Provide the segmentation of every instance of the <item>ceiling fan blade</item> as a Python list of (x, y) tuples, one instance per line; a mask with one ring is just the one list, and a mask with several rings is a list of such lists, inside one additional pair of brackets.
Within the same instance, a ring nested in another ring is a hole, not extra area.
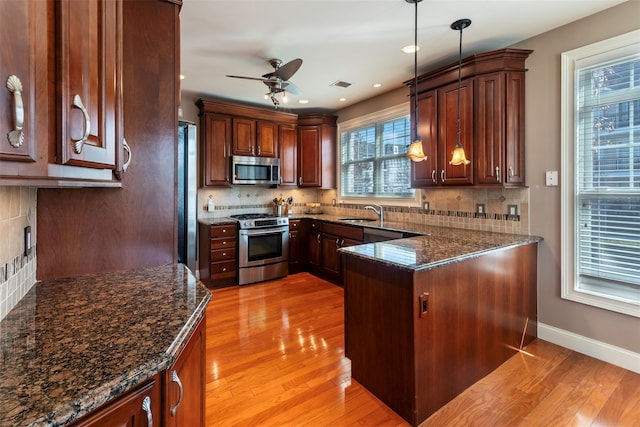
[(286, 91), (292, 94), (296, 95), (300, 94), (300, 90), (296, 85), (289, 81), (287, 86)]
[(252, 80), (265, 81), (265, 79), (263, 78), (259, 78), (242, 76), (230, 75), (226, 75), (226, 77), (235, 78)]
[(302, 64), (302, 59), (297, 58), (281, 66), (272, 73), (271, 74), (276, 76), (280, 78), (285, 81), (290, 79), (298, 70)]

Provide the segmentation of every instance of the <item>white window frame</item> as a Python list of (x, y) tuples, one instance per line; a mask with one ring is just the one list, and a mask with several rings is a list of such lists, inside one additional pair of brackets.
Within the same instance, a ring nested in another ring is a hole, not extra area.
[(640, 52), (640, 30), (632, 32), (563, 53), (561, 57), (561, 148), (562, 181), (561, 192), (561, 298), (633, 316), (640, 317), (640, 291), (609, 288), (603, 285), (589, 286), (580, 283), (577, 276), (576, 243), (577, 228), (575, 222), (576, 202), (576, 176), (577, 170), (575, 113), (576, 109), (575, 79), (577, 64), (600, 63)]
[(366, 204), (371, 203), (375, 203), (383, 205), (388, 205), (414, 207), (419, 207), (421, 200), (421, 193), (420, 189), (414, 189), (414, 198), (408, 198), (368, 197), (354, 197), (342, 196), (341, 143), (341, 136), (343, 132), (362, 127), (372, 124), (386, 121), (406, 115), (410, 115), (410, 104), (407, 102), (349, 120), (338, 123), (338, 142), (336, 162), (337, 166), (337, 195), (341, 203)]

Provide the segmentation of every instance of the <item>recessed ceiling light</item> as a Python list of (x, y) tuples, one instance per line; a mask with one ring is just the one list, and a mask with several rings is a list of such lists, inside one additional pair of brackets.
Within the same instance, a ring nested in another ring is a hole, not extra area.
[(382, 85), (383, 84), (377, 83), (376, 83), (372, 85), (374, 88), (380, 88)]
[(339, 101), (341, 102), (345, 102), (346, 100), (346, 98), (340, 98)]
[(179, 76), (180, 80), (184, 80), (185, 79), (185, 75), (181, 74)]
[(408, 54), (410, 54), (415, 53), (415, 52), (420, 50), (420, 48), (418, 45), (417, 47), (414, 45), (408, 45), (406, 46), (405, 46), (401, 49), (403, 53)]
[(309, 102), (309, 100), (305, 99), (302, 99), (298, 100), (298, 103), (301, 104), (308, 104)]

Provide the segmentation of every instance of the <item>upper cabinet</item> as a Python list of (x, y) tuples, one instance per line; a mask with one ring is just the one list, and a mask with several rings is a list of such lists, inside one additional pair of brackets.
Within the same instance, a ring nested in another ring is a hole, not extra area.
[[(423, 140), (428, 160), (412, 164), (412, 187), (457, 185), (492, 186), (508, 187), (525, 185), (524, 172), (524, 91), (525, 61), (532, 50), (503, 49), (473, 56), (463, 60), (461, 72), (462, 78), (460, 89), (460, 140), (471, 163), (466, 166), (455, 166), (448, 164), (457, 139), (458, 87), (458, 63), (454, 64), (420, 76), (418, 80), (418, 130)], [(412, 102), (416, 96), (412, 81), (408, 81)]]
[(337, 130), (336, 126), (337, 116), (323, 114), (311, 114), (307, 115), (299, 115), (298, 120), (298, 187), (336, 188), (336, 150)]
[(289, 185), (296, 183), (296, 169), (295, 160), (297, 139), (296, 128), (298, 116), (294, 114), (216, 100), (200, 98), (196, 103), (200, 111), (200, 152), (202, 177), (201, 186), (229, 186), (231, 181), (229, 176), (230, 160), (232, 155), (263, 157), (280, 157), (282, 183)]
[(56, 2), (57, 11), (56, 34), (56, 60), (59, 80), (56, 85), (59, 117), (59, 141), (57, 149), (58, 162), (62, 164), (104, 169), (116, 169), (117, 153), (122, 141), (122, 110), (121, 87), (122, 65), (122, 1), (90, 0), (81, 1), (64, 0)]
[(48, 126), (47, 89), (47, 38), (42, 36), (42, 31), (47, 28), (47, 8), (36, 1), (0, 1), (0, 31), (2, 42), (0, 53), (0, 78), (2, 86), (0, 100), (0, 176), (17, 176), (46, 175)]
[(77, 185), (120, 186), (118, 179), (131, 158), (130, 151), (123, 138), (122, 119), (122, 1), (87, 0), (82, 2), (70, 0), (49, 1), (25, 0), (0, 2), (0, 25), (3, 43), (0, 55), (0, 71), (4, 89), (0, 102), (0, 130), (3, 134), (0, 144), (0, 184), (32, 185), (36, 186)]

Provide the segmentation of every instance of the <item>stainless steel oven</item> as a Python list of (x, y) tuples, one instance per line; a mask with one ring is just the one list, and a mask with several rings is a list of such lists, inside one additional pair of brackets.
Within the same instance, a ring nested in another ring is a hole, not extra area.
[(263, 281), (285, 276), (288, 274), (289, 235), (288, 217), (277, 217), (266, 214), (248, 214), (246, 215), (235, 215), (231, 217), (239, 221), (239, 235), (238, 250), (239, 284), (241, 285)]

